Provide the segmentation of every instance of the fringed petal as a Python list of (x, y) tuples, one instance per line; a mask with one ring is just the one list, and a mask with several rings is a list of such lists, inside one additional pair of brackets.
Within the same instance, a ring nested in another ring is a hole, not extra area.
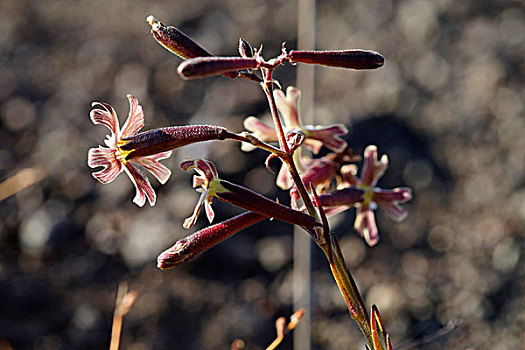
[(291, 188), (294, 184), (293, 180), (287, 166), (284, 164), (282, 164), (281, 168), (278, 174), (276, 181), (277, 186), (283, 190), (287, 190)]
[(338, 188), (342, 188), (349, 187), (353, 186), (357, 184), (358, 180), (356, 176), (357, 172), (357, 166), (354, 164), (346, 164), (341, 167), (340, 171), (341, 179), (341, 184), (338, 185)]
[(374, 188), (373, 200), (377, 202), (387, 202), (387, 201), (403, 203), (409, 201), (412, 197), (411, 193), (411, 189), (406, 187), (399, 188), (389, 189), (384, 189)]
[(254, 134), (258, 138), (262, 141), (267, 142), (277, 142), (278, 140), (277, 135), (274, 128), (269, 126), (256, 117), (250, 116), (245, 118), (243, 122), (244, 128)]
[(361, 176), (361, 184), (368, 186), (374, 186), (377, 182), (379, 178), (383, 175), (386, 170), (388, 166), (388, 159), (387, 155), (383, 155), (378, 162), (377, 155), (377, 147), (374, 145), (370, 145), (365, 148), (364, 154), (364, 162), (362, 171)]
[[(202, 179), (198, 180), (199, 185), (206, 187), (208, 183), (212, 181), (213, 179), (218, 177), (218, 173), (216, 168), (214, 164), (208, 160), (200, 159), (193, 159), (195, 160), (190, 160), (182, 162), (180, 166), (184, 171), (188, 171), (193, 169), (199, 173), (200, 178)], [(194, 176), (194, 186), (196, 182), (197, 183)]]
[(100, 146), (97, 148), (91, 148), (88, 152), (88, 165), (92, 168), (103, 167), (103, 169), (99, 171), (92, 174), (100, 183), (106, 184), (112, 182), (122, 171), (122, 166), (120, 162), (116, 159), (114, 150)]
[(342, 124), (335, 124), (327, 127), (321, 126), (313, 126), (309, 125), (304, 127), (307, 138), (317, 140), (322, 142), (324, 146), (335, 152), (341, 152), (348, 146), (345, 140), (340, 138), (348, 133), (348, 129)]
[(192, 215), (184, 220), (183, 227), (187, 229), (193, 227), (196, 222), (201, 210), (204, 203), (207, 199), (208, 195), (208, 191), (204, 190), (201, 195), (197, 203), (193, 213)]
[[(110, 129), (113, 135), (117, 136), (119, 129), (119, 124), (117, 116), (115, 111), (112, 106), (106, 103), (100, 102), (92, 102), (92, 109), (90, 113), (90, 118), (94, 124), (100, 124), (104, 125)], [(95, 106), (99, 106), (103, 108), (94, 108)]]
[(378, 180), (384, 173), (388, 166), (388, 157), (384, 154), (378, 162), (377, 157), (377, 147), (374, 145), (370, 145), (365, 148), (364, 154), (364, 159), (363, 168), (361, 174), (361, 184), (368, 186), (374, 186)]
[(301, 126), (301, 122), (299, 116), (299, 103), (301, 94), (299, 90), (295, 87), (289, 86), (286, 91), (286, 96), (282, 90), (274, 90), (274, 98), (278, 109), (281, 114), (286, 125), (287, 129), (289, 129)]
[(338, 206), (336, 207), (323, 207), (323, 209), (325, 213), (326, 216), (330, 217), (340, 213), (351, 208), (350, 206)]
[(215, 214), (211, 205), (212, 203), (213, 198), (212, 196), (208, 196), (205, 201), (204, 204), (205, 212), (209, 222), (212, 223), (215, 216)]
[(141, 207), (145, 204), (146, 198), (147, 198), (151, 206), (154, 206), (156, 201), (156, 195), (147, 177), (143, 175), (141, 171), (137, 168), (133, 166), (129, 161), (125, 165), (124, 169), (127, 174), (134, 185), (136, 189), (136, 194), (133, 201), (136, 204)]
[(398, 222), (402, 221), (407, 215), (407, 211), (401, 207), (398, 203), (394, 202), (386, 201), (385, 202), (381, 201), (377, 201), (378, 206), (382, 209), (394, 220)]
[(144, 115), (142, 107), (138, 104), (138, 100), (133, 96), (128, 94), (127, 97), (129, 101), (130, 107), (128, 118), (123, 126), (119, 136), (120, 138), (124, 138), (129, 137), (133, 135), (139, 131), (144, 125)]
[(358, 208), (354, 225), (354, 227), (359, 234), (363, 237), (369, 246), (373, 246), (378, 243), (379, 239), (378, 235), (378, 231), (373, 211), (366, 206)]
[(309, 138), (306, 138), (304, 145), (309, 148), (312, 152), (314, 154), (318, 154), (321, 150), (323, 146), (323, 142), (321, 141)]
[(139, 164), (150, 172), (158, 179), (161, 184), (165, 184), (169, 178), (172, 171), (158, 161), (164, 159), (171, 157), (172, 151), (164, 152), (150, 156), (134, 158), (132, 162)]

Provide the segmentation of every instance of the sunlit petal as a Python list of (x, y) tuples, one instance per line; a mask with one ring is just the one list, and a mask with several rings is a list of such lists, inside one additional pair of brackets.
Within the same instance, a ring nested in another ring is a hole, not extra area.
[[(90, 118), (94, 124), (101, 124), (109, 128), (116, 139), (119, 131), (119, 124), (115, 110), (108, 104), (101, 102), (92, 102), (92, 109), (90, 113)], [(99, 105), (102, 108), (94, 108)]]
[(207, 199), (208, 195), (208, 191), (204, 190), (201, 195), (195, 207), (193, 214), (189, 217), (184, 220), (183, 227), (187, 229), (193, 227), (196, 222), (200, 212), (204, 203)]
[(127, 97), (129, 101), (130, 107), (128, 118), (123, 126), (121, 130), (120, 138), (124, 138), (129, 137), (133, 135), (139, 131), (144, 125), (144, 115), (142, 107), (138, 104), (138, 100), (134, 97), (128, 94)]
[(400, 205), (395, 202), (385, 202), (377, 201), (377, 203), (381, 209), (382, 209), (393, 219), (398, 222), (402, 221), (407, 215), (407, 211), (400, 206)]
[(156, 195), (147, 177), (143, 175), (141, 171), (129, 162), (125, 165), (124, 169), (126, 173), (129, 177), (134, 185), (136, 189), (136, 194), (133, 201), (136, 204), (141, 207), (145, 204), (146, 198), (147, 198), (151, 206), (154, 206), (156, 201)]
[(287, 190), (291, 188), (294, 184), (293, 180), (287, 166), (284, 164), (282, 164), (281, 168), (278, 174), (276, 181), (277, 186), (283, 190)]
[(342, 152), (347, 146), (346, 141), (341, 138), (348, 133), (348, 129), (344, 125), (340, 124), (337, 124), (329, 126), (313, 126), (309, 125), (304, 127), (305, 132), (307, 137), (311, 139), (321, 141), (324, 146), (335, 152)]
[(172, 152), (168, 151), (169, 152), (163, 152), (155, 155), (136, 158), (132, 160), (133, 162), (141, 165), (150, 172), (158, 179), (161, 184), (165, 184), (171, 175), (171, 170), (159, 162), (159, 160), (165, 159), (171, 156)]
[(267, 142), (274, 142), (278, 141), (277, 135), (274, 128), (269, 126), (256, 117), (250, 116), (246, 118), (243, 123), (244, 128), (252, 133), (258, 138), (262, 141)]
[(283, 91), (278, 89), (274, 90), (274, 96), (277, 108), (281, 114), (286, 125), (287, 129), (289, 129), (302, 126), (299, 115), (299, 103), (301, 94), (299, 90), (295, 87), (289, 86), (286, 91), (286, 96)]
[(111, 149), (100, 146), (97, 148), (91, 148), (88, 152), (88, 165), (92, 168), (103, 167), (103, 169), (99, 171), (92, 174), (97, 180), (104, 184), (112, 182), (118, 175), (122, 170), (122, 166), (120, 162), (116, 159), (114, 152), (115, 151)]
[(354, 225), (354, 227), (362, 237), (364, 237), (366, 242), (371, 246), (377, 244), (379, 240), (378, 231), (373, 211), (365, 206), (358, 208)]

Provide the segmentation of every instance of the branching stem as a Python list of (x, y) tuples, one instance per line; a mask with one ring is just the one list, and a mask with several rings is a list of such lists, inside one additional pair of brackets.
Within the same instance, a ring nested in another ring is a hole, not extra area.
[[(338, 243), (335, 237), (329, 233), (323, 232), (323, 228), (315, 228), (316, 234), (317, 235), (313, 236), (316, 243), (324, 252), (328, 260), (331, 271), (343, 297), (346, 303), (351, 316), (357, 323), (366, 339), (368, 345), (372, 348), (372, 340), (370, 326), (370, 319), (363, 301), (356, 285), (350, 273), (347, 268)], [(288, 145), (282, 124), (277, 112), (276, 102), (273, 96), (273, 82), (272, 78), (273, 68), (262, 68), (264, 82), (263, 80), (261, 86), (268, 100), (271, 114), (273, 119), (282, 153), (278, 155), (287, 166), (304, 204), (309, 215), (316, 217), (319, 221), (319, 216), (298, 171), (294, 161), (293, 152)], [(331, 237), (329, 242), (326, 237)]]

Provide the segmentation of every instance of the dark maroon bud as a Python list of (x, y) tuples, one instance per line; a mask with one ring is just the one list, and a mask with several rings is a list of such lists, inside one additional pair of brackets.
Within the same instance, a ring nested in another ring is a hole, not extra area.
[(224, 73), (229, 72), (257, 68), (258, 64), (257, 60), (254, 58), (228, 57), (200, 57), (187, 60), (180, 64), (177, 70), (180, 76), (185, 79), (189, 79), (208, 76), (224, 74)]
[(170, 248), (159, 255), (157, 259), (159, 269), (167, 269), (172, 268), (183, 262), (187, 261), (193, 258), (197, 255), (207, 250), (245, 228), (265, 219), (266, 216), (252, 212), (246, 212), (232, 218), (211, 226), (205, 228), (194, 233), (193, 234), (178, 241)]
[(239, 41), (239, 45), (238, 49), (241, 56), (245, 58), (249, 58), (253, 57), (253, 49), (249, 42), (242, 38), (240, 38)]
[(316, 64), (334, 67), (357, 69), (373, 69), (381, 67), (384, 63), (384, 59), (382, 55), (374, 51), (354, 49), (356, 50), (338, 50), (318, 51), (314, 50), (310, 51), (293, 50), (289, 52), (288, 57), (291, 62), (295, 62), (312, 64)]
[[(165, 25), (153, 16), (149, 15), (146, 20), (152, 27), (151, 32), (153, 36), (160, 44), (171, 52), (184, 59), (200, 57), (208, 57), (213, 55), (207, 51), (188, 36), (175, 27)], [(224, 76), (234, 79), (239, 75), (235, 72), (225, 72)]]
[(307, 228), (312, 228), (320, 225), (315, 218), (309, 215), (278, 203), (263, 196), (249, 189), (221, 179), (220, 182), (224, 190), (216, 189), (215, 196), (224, 201), (242, 208), (282, 221), (298, 225)]
[(186, 126), (177, 126), (155, 129), (134, 135), (123, 140), (130, 141), (119, 147), (125, 151), (132, 151), (127, 155), (126, 159), (130, 159), (155, 154), (174, 149), (193, 143), (214, 140), (237, 139), (236, 135), (230, 132), (224, 127), (209, 125), (188, 125)]
[(329, 193), (319, 195), (319, 202), (323, 207), (340, 206), (344, 205), (348, 206), (352, 206), (357, 203), (363, 202), (364, 198), (364, 191), (358, 189), (354, 187), (350, 187), (337, 190), (333, 191)]
[(152, 26), (151, 32), (154, 38), (163, 46), (171, 52), (182, 58), (186, 59), (190, 58), (211, 56), (211, 54), (185, 34), (173, 26), (167, 26), (154, 17), (152, 16), (147, 16), (147, 22)]

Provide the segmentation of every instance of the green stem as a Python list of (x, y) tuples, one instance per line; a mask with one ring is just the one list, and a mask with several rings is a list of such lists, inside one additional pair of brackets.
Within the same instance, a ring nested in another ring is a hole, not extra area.
[[(356, 285), (346, 265), (338, 243), (334, 236), (324, 233), (322, 228), (316, 228), (315, 242), (324, 252), (328, 260), (332, 274), (345, 301), (351, 316), (356, 322), (360, 328), (368, 344), (372, 349), (372, 340), (369, 315)], [(293, 151), (288, 147), (282, 124), (278, 115), (275, 101), (273, 95), (273, 84), (272, 77), (273, 69), (266, 69), (263, 75), (264, 80), (261, 84), (269, 102), (270, 110), (276, 129), (280, 147), (283, 152), (280, 157), (287, 166), (305, 206), (308, 214), (319, 219), (316, 209), (300, 176), (293, 158)], [(327, 241), (325, 237), (331, 237), (331, 242)]]

